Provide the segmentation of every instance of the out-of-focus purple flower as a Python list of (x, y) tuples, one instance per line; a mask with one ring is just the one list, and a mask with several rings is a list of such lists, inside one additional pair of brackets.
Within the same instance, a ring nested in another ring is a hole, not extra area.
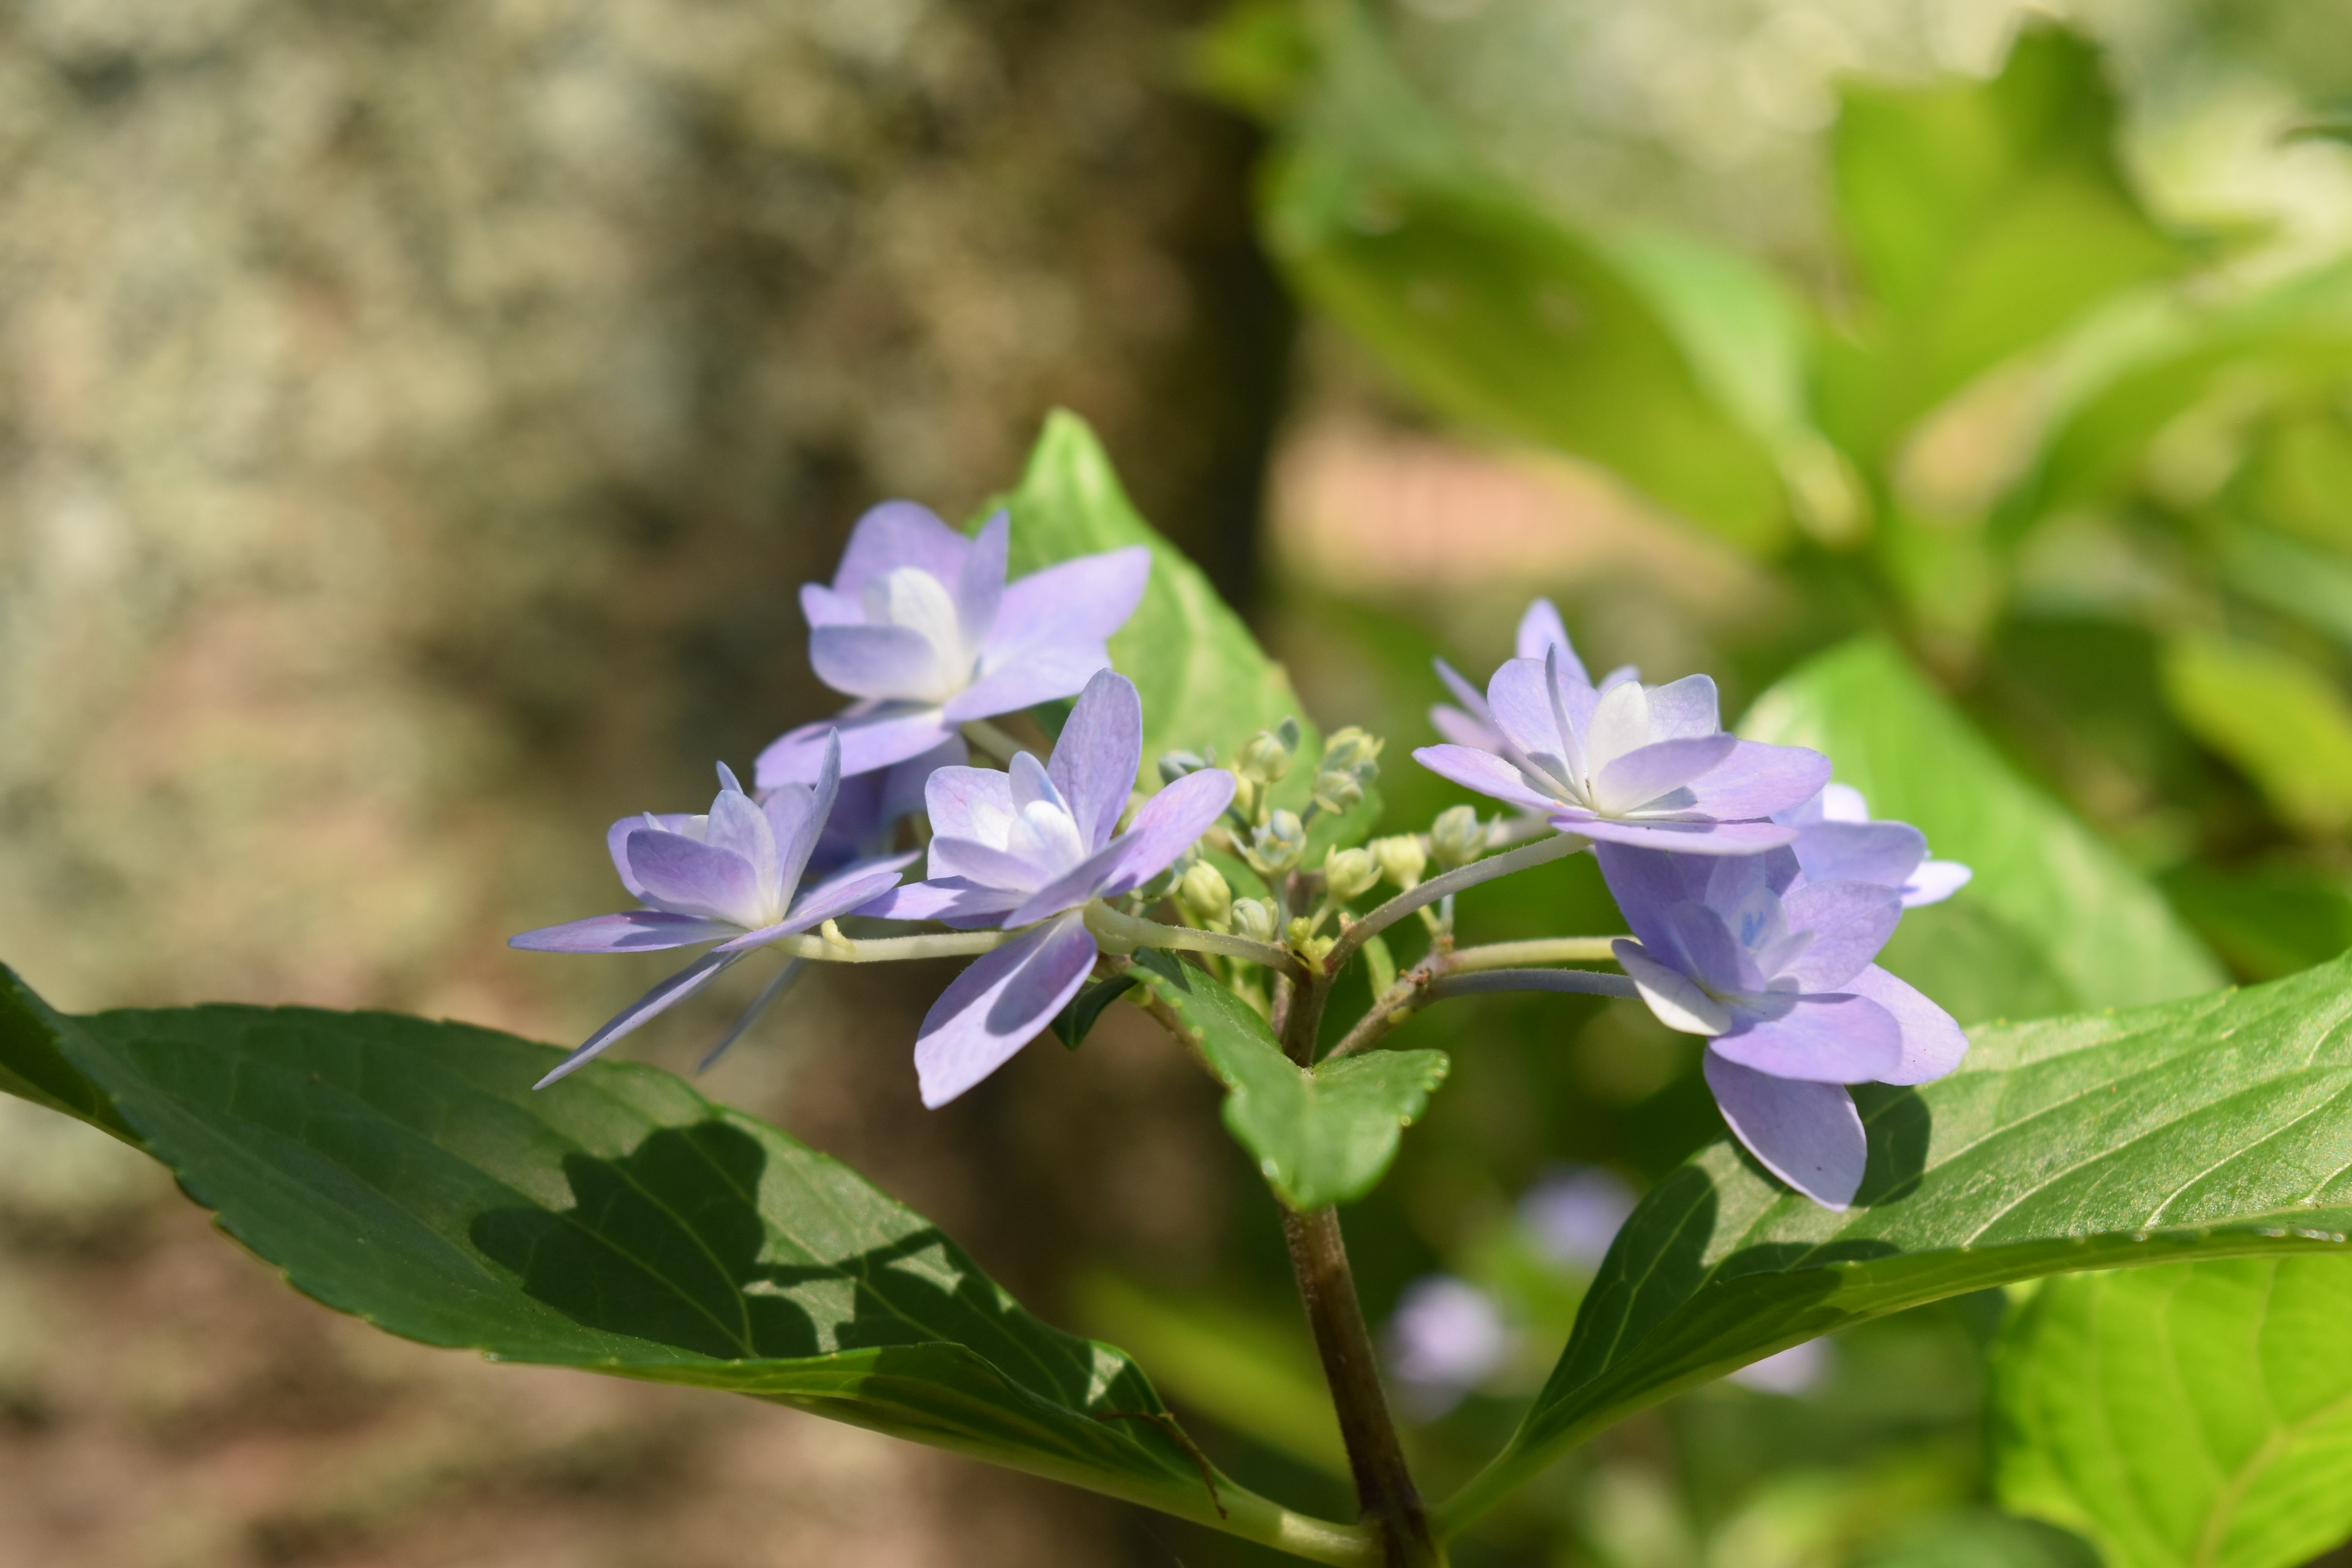
[(1105, 669), (1087, 682), (1046, 765), (1024, 752), (1005, 773), (966, 767), (942, 767), (929, 778), (927, 798), (932, 830), (927, 881), (895, 889), (860, 912), (887, 918), (939, 920), (958, 927), (1036, 928), (977, 959), (936, 1001), (919, 1033), (916, 1058), (924, 1104), (941, 1106), (988, 1076), (1044, 1028), (1079, 989), (1098, 952), (1083, 914), (1089, 900), (1123, 896), (1167, 868), (1213, 824), (1234, 796), (1235, 778), (1223, 770), (1202, 770), (1179, 779), (1145, 802), (1124, 834), (1115, 833), (1141, 762), (1141, 703), (1131, 681)]
[(1598, 1267), (1637, 1202), (1633, 1190), (1621, 1176), (1601, 1167), (1562, 1167), (1543, 1177), (1520, 1198), (1517, 1213), (1538, 1250), (1554, 1262), (1587, 1272)]
[(1915, 989), (1871, 963), (1900, 919), (1900, 897), (1888, 886), (1858, 880), (1812, 881), (1788, 855), (1698, 858), (1603, 844), (1596, 850), (1605, 879), (1636, 939), (1614, 943), (1615, 955), (1654, 1015), (1671, 1028), (1708, 1037), (1705, 1077), (1732, 1131), (1769, 1170), (1826, 1207), (1842, 1210), (1851, 1203), (1864, 1173), (1865, 1138), (1846, 1085), (1864, 1081), (1915, 1085), (1942, 1076), (1958, 1064), (1968, 1042), (1951, 1016)]
[(1431, 1421), (1449, 1410), (1499, 1367), (1511, 1350), (1511, 1334), (1497, 1303), (1486, 1292), (1455, 1277), (1441, 1274), (1423, 1277), (1405, 1287), (1384, 1335), (1388, 1362), (1402, 1400), (1417, 1418)]
[(1896, 889), (1906, 909), (1935, 903), (1948, 898), (1972, 879), (1971, 868), (1960, 862), (1927, 859), (1925, 836), (1906, 823), (1872, 820), (1863, 794), (1848, 785), (1831, 782), (1813, 798), (1773, 816), (1774, 821), (1798, 830), (1792, 850), (1810, 880), (1820, 881), (1849, 879), (1868, 881)]
[[(541, 1088), (567, 1075), (758, 948), (856, 910), (896, 884), (911, 856), (854, 864), (827, 879), (800, 886), (839, 784), (839, 746), (828, 743), (816, 782), (781, 785), (755, 805), (723, 763), (719, 768), (721, 789), (707, 815), (677, 814), (622, 819), (608, 831), (608, 847), (624, 887), (641, 900), (640, 908), (524, 932), (509, 940), (512, 947), (545, 952), (620, 953), (719, 943), (609, 1021), (541, 1081)], [(772, 1000), (779, 988), (772, 986), (761, 1000)]]
[(1486, 689), (1487, 718), (1500, 744), (1496, 750), (1454, 742), (1418, 750), (1414, 758), (1444, 778), (1546, 817), (1557, 829), (1596, 840), (1701, 855), (1748, 855), (1791, 843), (1796, 830), (1763, 819), (1814, 795), (1829, 777), (1828, 759), (1810, 750), (1750, 742), (1721, 732), (1716, 687), (1704, 674), (1650, 689), (1626, 672), (1596, 689), (1565, 640), (1550, 645), (1542, 658), (1516, 658), (1498, 668)]
[(929, 775), (940, 767), (967, 764), (970, 752), (960, 735), (919, 756), (865, 773), (842, 778), (833, 808), (825, 820), (805, 875), (824, 877), (859, 861), (880, 858), (888, 853), (893, 830), (902, 819), (924, 809), (924, 793)]
[(1727, 1380), (1756, 1391), (1789, 1396), (1801, 1395), (1822, 1384), (1833, 1369), (1836, 1358), (1831, 1342), (1825, 1338), (1807, 1341), (1730, 1373)]
[[(1495, 727), (1486, 696), (1442, 658), (1433, 661), (1437, 675), (1459, 705), (1435, 704), (1428, 710), (1432, 724), (1447, 742), (1499, 753), (1506, 743)], [(1569, 662), (1577, 660), (1559, 611), (1547, 597), (1531, 602), (1516, 628), (1515, 657), (1540, 660), (1557, 646)], [(1599, 683), (1601, 690), (1638, 674), (1630, 664), (1612, 671)]]
[(829, 731), (839, 729), (842, 772), (852, 776), (919, 756), (944, 743), (961, 724), (1070, 696), (1109, 662), (1106, 643), (1138, 605), (1150, 573), (1150, 552), (1142, 545), (1071, 559), (1007, 584), (1009, 519), (1001, 512), (969, 538), (915, 503), (892, 500), (868, 510), (856, 525), (831, 585), (804, 584), (801, 603), (811, 627), (811, 658), (820, 679), (857, 700), (835, 718), (790, 731), (761, 753), (755, 781), (761, 790), (815, 778)]

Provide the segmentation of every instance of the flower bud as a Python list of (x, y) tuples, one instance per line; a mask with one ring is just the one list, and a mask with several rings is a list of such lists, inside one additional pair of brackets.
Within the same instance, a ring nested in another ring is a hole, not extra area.
[(1357, 847), (1344, 849), (1335, 848), (1328, 854), (1323, 868), (1326, 891), (1333, 900), (1343, 903), (1355, 899), (1377, 884), (1381, 873), (1371, 853), (1367, 849)]
[(1279, 730), (1260, 731), (1244, 745), (1235, 769), (1240, 775), (1255, 783), (1269, 783), (1281, 780), (1289, 771), (1299, 739), (1296, 720), (1286, 719)]
[(1314, 782), (1313, 799), (1319, 809), (1336, 815), (1342, 814), (1361, 802), (1364, 796), (1363, 786), (1356, 773), (1346, 772), (1324, 772), (1318, 774)]
[(1159, 773), (1164, 784), (1171, 784), (1182, 778), (1209, 765), (1207, 761), (1199, 754), (1182, 751), (1171, 751), (1161, 755), (1157, 763)]
[(1484, 854), (1487, 842), (1487, 830), (1470, 805), (1458, 805), (1443, 812), (1431, 826), (1430, 836), (1433, 855), (1440, 865), (1449, 868), (1471, 864)]
[(1314, 922), (1307, 915), (1291, 917), (1285, 929), (1286, 944), (1297, 951), (1306, 951), (1313, 942)]
[(1275, 932), (1275, 908), (1269, 901), (1243, 898), (1232, 903), (1230, 919), (1234, 933), (1259, 942), (1272, 942)]
[(1213, 865), (1205, 860), (1195, 862), (1183, 875), (1177, 888), (1177, 900), (1186, 911), (1206, 926), (1223, 927), (1232, 911), (1233, 902), (1231, 890), (1225, 879)]
[(1306, 831), (1297, 814), (1286, 808), (1276, 808), (1255, 832), (1249, 857), (1254, 867), (1265, 874), (1286, 873), (1300, 865), (1306, 847)]
[(1406, 834), (1376, 838), (1370, 844), (1369, 850), (1381, 873), (1401, 889), (1412, 889), (1421, 880), (1428, 861), (1428, 852), (1418, 835)]
[(1358, 726), (1350, 725), (1336, 732), (1326, 741), (1319, 770), (1325, 772), (1352, 773), (1364, 782), (1378, 775), (1378, 760), (1386, 743)]

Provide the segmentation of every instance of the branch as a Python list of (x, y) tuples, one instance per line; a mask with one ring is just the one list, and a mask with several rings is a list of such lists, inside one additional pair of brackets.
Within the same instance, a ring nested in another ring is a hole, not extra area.
[(1231, 934), (1166, 924), (1123, 914), (1097, 900), (1087, 905), (1085, 915), (1087, 929), (1110, 951), (1120, 952), (1144, 947), (1215, 953), (1255, 963), (1298, 980), (1308, 973), (1301, 962), (1286, 949)]
[(1571, 963), (1614, 963), (1614, 942), (1621, 939), (1609, 936), (1547, 939), (1486, 944), (1455, 950), (1444, 966), (1447, 973), (1517, 966)]
[(895, 938), (852, 939), (841, 933), (835, 921), (828, 921), (820, 929), (820, 934), (782, 938), (763, 945), (793, 958), (822, 962), (859, 963), (980, 954), (1005, 944), (1022, 932), (1003, 931), (933, 933)]
[(1435, 978), (1429, 986), (1429, 999), (1433, 1002), (1461, 995), (1511, 991), (1544, 991), (1634, 998), (1639, 994), (1633, 981), (1628, 976), (1573, 969), (1503, 969)]
[(1346, 928), (1326, 962), (1328, 971), (1337, 973), (1368, 939), (1414, 910), (1468, 887), (1580, 852), (1589, 847), (1589, 840), (1572, 835), (1556, 832), (1549, 838), (1445, 872), (1416, 885), (1372, 910)]

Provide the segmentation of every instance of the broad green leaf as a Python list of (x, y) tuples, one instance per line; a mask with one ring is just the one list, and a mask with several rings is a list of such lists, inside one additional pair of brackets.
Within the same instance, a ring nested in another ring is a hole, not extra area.
[(1293, 1304), (1278, 1318), (1218, 1299), (1169, 1291), (1107, 1273), (1082, 1277), (1075, 1289), (1075, 1303), (1087, 1328), (1137, 1349), (1136, 1354), (1166, 1370), (1162, 1379), (1171, 1398), (1219, 1422), (1231, 1431), (1337, 1477), (1349, 1474), (1346, 1452), (1312, 1341)]
[(1449, 1070), (1448, 1058), (1438, 1050), (1372, 1051), (1304, 1071), (1285, 1056), (1264, 1017), (1204, 973), (1153, 953), (1140, 955), (1136, 971), (1171, 1005), (1212, 1068), (1229, 1089), (1223, 1114), (1227, 1129), (1258, 1162), (1261, 1173), (1284, 1202), (1300, 1212), (1357, 1200), (1377, 1184), (1394, 1157), (1403, 1128), (1418, 1118)]
[(1658, 502), (1751, 550), (1769, 551), (1785, 538), (1789, 513), (1769, 444), (1724, 405), (1643, 289), (1632, 281), (1610, 249), (1545, 212), (1465, 156), (1400, 77), (1352, 6), (1326, 11), (1318, 72), (1261, 182), (1261, 224), (1272, 252), (1301, 295), (1363, 342), (1395, 374), (1441, 413), (1487, 430), (1575, 454), (1612, 469)]
[(1051, 1026), (1054, 1034), (1068, 1049), (1079, 1048), (1105, 1010), (1137, 984), (1131, 975), (1117, 974), (1087, 985), (1054, 1019)]
[(1856, 1205), (1837, 1215), (1788, 1191), (1727, 1142), (1717, 1142), (1665, 1178), (1642, 1202), (1605, 1259), (1560, 1361), (1504, 1454), (1440, 1513), (1450, 1532), (1591, 1434), (1676, 1392), (1801, 1341), (1936, 1299), (2052, 1273), (2231, 1258), (2344, 1253), (2352, 1204), (2352, 962), (2340, 962), (2263, 986), (2137, 1009), (1980, 1030), (1955, 1074), (1915, 1089), (1866, 1086), (1856, 1091), (1871, 1148)]
[(2165, 875), (2163, 887), (2178, 909), (2245, 977), (2273, 979), (2322, 963), (2352, 950), (2352, 882), (2292, 864), (2262, 865), (2227, 871), (2190, 863)]
[(2097, 1542), (2112, 1568), (2294, 1568), (2352, 1534), (2352, 1258), (2241, 1258), (2122, 1273), (2091, 1274), (2047, 1281), (2005, 1329), (1993, 1357), (1994, 1473), (2004, 1506), (2077, 1530)]
[(598, 1063), (544, 1093), (530, 1088), (562, 1053), (481, 1028), (385, 1015), (226, 1006), (60, 1017), (1, 970), (0, 1068), (22, 1081), (65, 1062), (81, 1081), (66, 1098), (104, 1100), (230, 1233), (313, 1298), (407, 1338), (529, 1362), (741, 1393), (1070, 1482), (1338, 1562), (1360, 1560), (1338, 1529), (1299, 1521), (1219, 1476), (1216, 1499), (1143, 1373), (1120, 1352), (1064, 1333), (1029, 1315), (937, 1229), (839, 1164), (760, 1121), (709, 1103), (671, 1075), (636, 1065)]
[[(2352, 563), (2336, 550), (2322, 549), (2264, 529), (2245, 525), (2226, 528), (2216, 542), (2217, 563), (2224, 584), (2252, 601), (2294, 616), (2334, 638), (2340, 647), (2352, 649)], [(2347, 486), (2333, 498), (2336, 507), (2352, 519), (2352, 473), (2346, 474)], [(2352, 460), (2352, 440), (2347, 440), (2342, 456)]]
[(2268, 647), (2216, 636), (2194, 634), (2173, 638), (2166, 647), (2163, 673), (2165, 695), (2185, 728), (2251, 778), (2283, 818), (2306, 831), (2332, 834), (2352, 825), (2352, 706), (2330, 679), (2292, 655)]
[(64, 1057), (47, 1025), (47, 1009), (14, 980), (0, 986), (0, 1090), (83, 1121), (138, 1147), (140, 1136), (118, 1113), (109, 1097)]
[(2078, 34), (2041, 24), (2021, 31), (2002, 70), (1994, 79), (1921, 89), (1849, 85), (1832, 139), (1832, 175), (1841, 222), (1870, 300), (1857, 346), (1832, 361), (1824, 389), (1832, 432), (1856, 453), (1877, 455), (1916, 418), (1993, 364), (2043, 341), (2116, 291), (2180, 270), (2187, 255), (2150, 218), (2130, 187), (2116, 154), (2116, 109), (2096, 47)]
[[(1739, 727), (1749, 739), (1815, 747), (1832, 758), (1837, 778), (1864, 792), (1874, 816), (1913, 822), (1925, 832), (1934, 854), (1970, 864), (1975, 879), (1952, 900), (2009, 925), (2065, 986), (2071, 1006), (2126, 1005), (2191, 994), (2221, 984), (2225, 975), (2155, 889), (2056, 803), (2021, 778), (1890, 645), (1867, 639), (1843, 645), (1802, 666), (1759, 699)], [(1993, 1009), (2017, 1017), (2024, 1007), (2012, 1002)]]
[(1018, 575), (1075, 556), (1142, 544), (1152, 551), (1151, 574), (1138, 611), (1109, 643), (1114, 667), (1135, 682), (1141, 700), (1146, 733), (1139, 783), (1149, 792), (1160, 787), (1156, 760), (1168, 750), (1214, 751), (1227, 763), (1252, 735), (1295, 715), (1307, 734), (1303, 752), (1313, 757), (1319, 743), (1283, 668), (1265, 656), (1243, 623), (1197, 568), (1143, 520), (1128, 498), (1097, 437), (1078, 416), (1057, 409), (1048, 418), (1017, 489), (992, 504), (1011, 510), (1011, 570)]
[(2033, 1521), (2011, 1518), (1987, 1509), (1928, 1521), (1857, 1558), (1854, 1568), (2097, 1568), (2096, 1555), (2081, 1540)]

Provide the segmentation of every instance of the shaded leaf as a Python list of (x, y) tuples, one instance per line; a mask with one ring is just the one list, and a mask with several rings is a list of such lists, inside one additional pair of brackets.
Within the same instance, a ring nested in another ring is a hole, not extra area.
[(1051, 1477), (1265, 1540), (1292, 1534), (1301, 1554), (1354, 1562), (1360, 1550), (1338, 1529), (1297, 1520), (1219, 1477), (1223, 1521), (1192, 1453), (1153, 1419), (1163, 1409), (1150, 1383), (1122, 1352), (1056, 1331), (1025, 1312), (937, 1229), (842, 1166), (758, 1121), (710, 1104), (671, 1074), (603, 1061), (543, 1094), (530, 1088), (564, 1053), (484, 1029), (386, 1015), (227, 1006), (61, 1017), (0, 970), (0, 1069), (21, 1082), (68, 1064), (80, 1083), (67, 1098), (106, 1100), (221, 1226), (318, 1300), (425, 1343), (477, 1348), (495, 1357), (742, 1393)]
[(1122, 973), (1087, 984), (1053, 1021), (1051, 1026), (1056, 1037), (1067, 1047), (1076, 1050), (1084, 1041), (1105, 1010), (1138, 983), (1133, 975)]
[(2005, 1328), (1993, 1359), (1994, 1476), (2003, 1504), (2088, 1534), (2116, 1568), (2292, 1568), (2352, 1535), (2352, 1348), (2344, 1329), (2352, 1317), (2352, 1258), (2248, 1258), (2049, 1280)]
[(2260, 866), (2228, 871), (2189, 863), (2165, 875), (2164, 890), (2196, 928), (2247, 978), (2273, 979), (2334, 958), (2352, 948), (2352, 884), (2289, 864)]
[(1727, 1142), (1718, 1142), (1663, 1180), (1638, 1206), (1603, 1263), (1562, 1357), (1504, 1455), (1440, 1513), (1452, 1531), (1576, 1442), (1668, 1394), (1810, 1338), (1938, 1298), (2052, 1273), (2216, 1258), (2343, 1252), (2352, 1223), (2352, 962), (2340, 962), (2263, 986), (2137, 1009), (1980, 1031), (1957, 1073), (1920, 1088), (1856, 1089), (1871, 1147), (1856, 1206), (1836, 1215), (1789, 1192)]
[(1376, 1185), (1395, 1156), (1402, 1128), (1419, 1117), (1449, 1068), (1445, 1054), (1432, 1050), (1369, 1052), (1304, 1071), (1284, 1054), (1263, 1016), (1205, 973), (1155, 952), (1139, 954), (1136, 972), (1171, 1005), (1228, 1092), (1223, 1117), (1229, 1131), (1257, 1161), (1262, 1173), (1285, 1203), (1302, 1212), (1360, 1198)]
[(2352, 825), (2352, 706), (2329, 679), (2290, 654), (2258, 644), (2206, 635), (2175, 637), (2166, 647), (2163, 672), (2166, 696), (2183, 726), (2248, 776), (2284, 819), (2307, 831), (2328, 834)]
[[(1890, 645), (1866, 638), (1834, 648), (1802, 666), (1758, 699), (1739, 728), (1750, 739), (1815, 747), (1833, 758), (1837, 777), (1864, 793), (1874, 816), (1909, 821), (1926, 832), (1933, 854), (1970, 864), (1975, 878), (1952, 901), (2011, 926), (2066, 987), (2069, 1005), (2129, 1005), (2193, 994), (2221, 984), (2226, 976), (2155, 889), (2061, 806), (2019, 776), (1976, 731)], [(2011, 1000), (1990, 998), (1994, 1011), (2015, 1017), (2047, 996), (2044, 993)]]

